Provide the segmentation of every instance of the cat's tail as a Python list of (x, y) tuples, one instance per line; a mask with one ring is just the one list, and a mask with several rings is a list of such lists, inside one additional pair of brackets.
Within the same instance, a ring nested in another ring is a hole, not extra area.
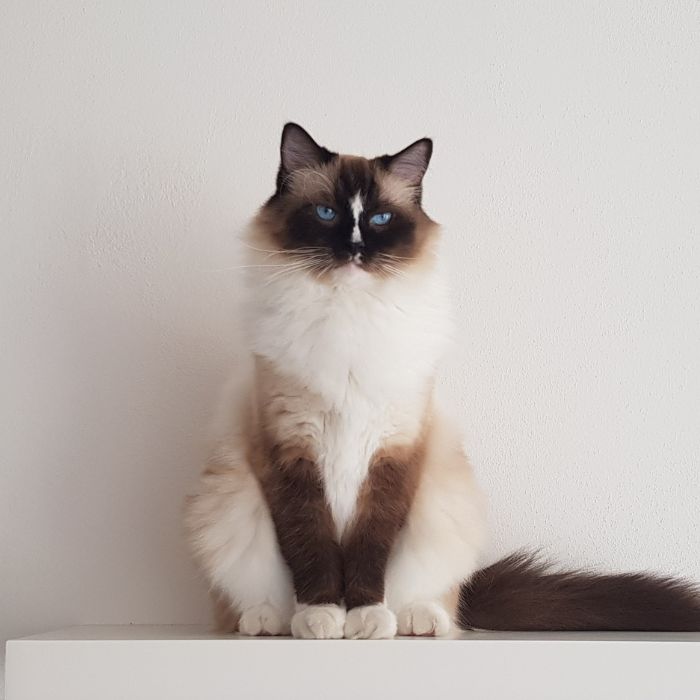
[(579, 570), (558, 571), (534, 553), (520, 552), (511, 555), (476, 573), (461, 589), (458, 612), (458, 623), (465, 629), (524, 631), (602, 630), (649, 631), (700, 631), (700, 591), (697, 586), (684, 580), (643, 573), (601, 574)]

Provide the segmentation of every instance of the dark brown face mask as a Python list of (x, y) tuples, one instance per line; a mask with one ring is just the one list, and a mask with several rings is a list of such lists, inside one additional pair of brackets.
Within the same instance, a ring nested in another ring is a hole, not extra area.
[(291, 123), (284, 127), (281, 145), (281, 158), (276, 191), (263, 208), (261, 219), (275, 244), (282, 250), (293, 252), (312, 261), (310, 271), (320, 276), (340, 267), (353, 266), (370, 273), (382, 275), (395, 274), (420, 256), (435, 226), (421, 207), (422, 183), (432, 152), (432, 141), (422, 138), (395, 155), (386, 155), (371, 159), (337, 154), (317, 144), (303, 128)]

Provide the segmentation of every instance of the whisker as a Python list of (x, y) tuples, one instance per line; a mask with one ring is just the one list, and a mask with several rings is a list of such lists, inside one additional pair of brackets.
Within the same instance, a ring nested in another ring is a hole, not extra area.
[(243, 265), (227, 269), (243, 269), (266, 268), (283, 268), (293, 266), (298, 263), (293, 262), (288, 263), (264, 264), (255, 264)]
[(381, 270), (389, 273), (389, 275), (398, 278), (405, 278), (406, 276), (404, 272), (395, 266), (389, 263), (383, 263), (380, 268)]
[(325, 248), (321, 246), (303, 246), (292, 249), (285, 249), (281, 248), (272, 250), (270, 249), (265, 249), (254, 246), (244, 240), (240, 240), (240, 243), (244, 246), (254, 251), (275, 254), (294, 254), (300, 251), (319, 250), (325, 250)]
[(327, 272), (331, 270), (333, 266), (333, 262), (329, 261), (324, 265), (320, 268), (315, 277), (316, 280), (320, 280), (321, 277)]
[(299, 259), (282, 263), (271, 263), (249, 264), (240, 265), (221, 268), (216, 268), (205, 270), (209, 272), (220, 272), (236, 270), (258, 269), (271, 268), (282, 268), (296, 266), (308, 261), (310, 262), (319, 261), (326, 258), (320, 255), (312, 256), (307, 255), (303, 257), (298, 255)]
[(318, 267), (318, 262), (305, 261), (299, 263), (295, 266), (276, 271), (265, 280), (264, 286), (268, 286), (270, 284), (294, 273), (307, 270), (312, 271)]
[(400, 256), (396, 256), (396, 255), (384, 252), (381, 252), (377, 254), (377, 257), (381, 257), (386, 259), (389, 260), (409, 260), (412, 258)]
[(283, 254), (283, 251), (279, 250), (272, 250), (259, 248), (246, 243), (241, 240), (241, 244), (247, 248), (254, 251), (264, 253), (271, 255)]

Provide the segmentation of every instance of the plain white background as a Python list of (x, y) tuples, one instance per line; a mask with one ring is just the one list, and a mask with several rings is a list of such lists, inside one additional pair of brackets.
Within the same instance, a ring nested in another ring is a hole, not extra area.
[(435, 139), (435, 156), (425, 183), (425, 207), (443, 225), (453, 277), (458, 336), (441, 375), (491, 503), (492, 559), (516, 547), (535, 544), (568, 563), (617, 569), (648, 568), (700, 577), (700, 26), (700, 4), (693, 2), (260, 2), (3, 2), (0, 8), (0, 278), (2, 402), (0, 418), (0, 638), (71, 624), (196, 622), (208, 619), (207, 601), (181, 540), (181, 499), (194, 483), (205, 451), (204, 428), (220, 382), (236, 356), (237, 237), (252, 211), (272, 192), (282, 123), (294, 118), (330, 148), (370, 155), (393, 151), (426, 134)]

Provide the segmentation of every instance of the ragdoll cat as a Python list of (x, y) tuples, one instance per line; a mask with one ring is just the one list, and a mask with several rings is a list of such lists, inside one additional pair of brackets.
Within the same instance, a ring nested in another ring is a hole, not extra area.
[(251, 278), (247, 303), (251, 366), (246, 380), (231, 386), (220, 420), (220, 432), (197, 493), (188, 500), (187, 524), (193, 547), (215, 597), (220, 629), (251, 635), (291, 633), (300, 638), (389, 638), (395, 635), (446, 635), (452, 627), (523, 630), (599, 629), (700, 630), (700, 600), (691, 584), (647, 575), (596, 575), (583, 572), (554, 573), (529, 555), (514, 555), (478, 571), (484, 540), (484, 506), (457, 431), (435, 405), (433, 391), (436, 369), (450, 328), (447, 297), (436, 254), (440, 229), (421, 208), (422, 181), (432, 154), (432, 141), (423, 138), (394, 155), (368, 159), (334, 153), (318, 145), (299, 125), (287, 124), (282, 133), (281, 160), (274, 195), (264, 204), (250, 226), (248, 242)]

